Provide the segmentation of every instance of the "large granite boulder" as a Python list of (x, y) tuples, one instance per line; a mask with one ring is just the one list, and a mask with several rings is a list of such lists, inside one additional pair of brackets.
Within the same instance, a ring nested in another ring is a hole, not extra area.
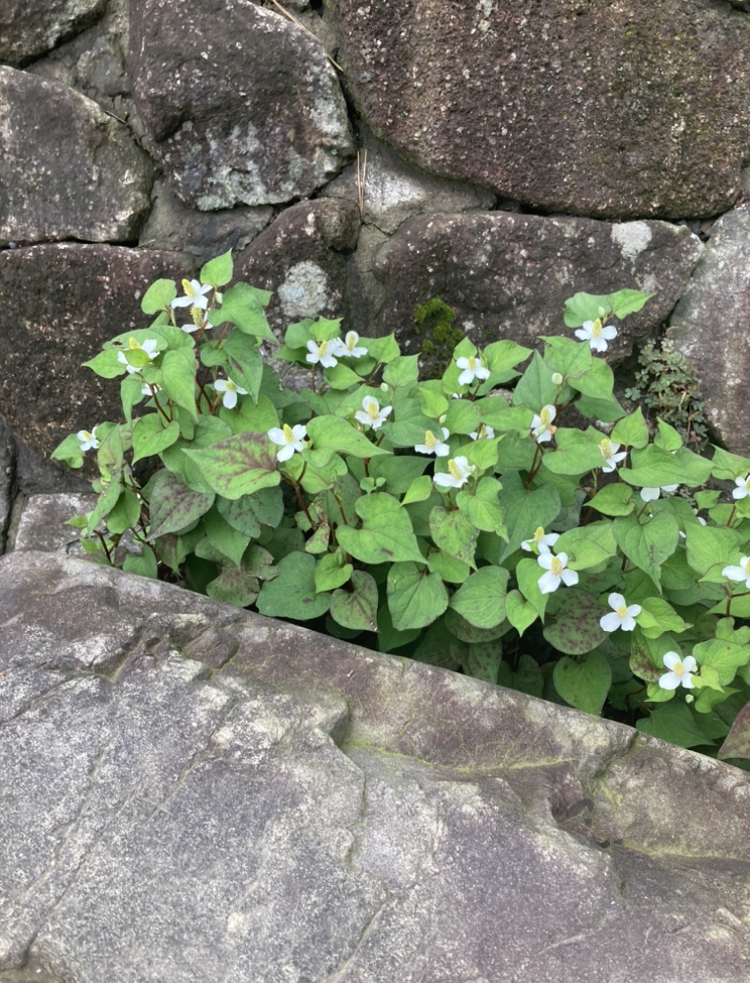
[(634, 341), (661, 325), (679, 299), (704, 246), (687, 228), (653, 220), (615, 224), (590, 219), (566, 217), (553, 218), (524, 214), (496, 212), (457, 215), (426, 215), (407, 221), (379, 252), (373, 269), (387, 290), (379, 318), (382, 333), (393, 330), (416, 350), (424, 343), (414, 329), (415, 310), (436, 295), (456, 312), (455, 328), (471, 337), (478, 346), (502, 338), (511, 338), (524, 345), (536, 345), (538, 335), (572, 333), (563, 323), (564, 301), (578, 291), (604, 295), (626, 287), (655, 294), (639, 313), (628, 316), (606, 356), (615, 361), (630, 353)]
[(47, 0), (43, 3), (31, 3), (26, 0), (3, 0), (0, 10), (0, 61), (16, 66), (21, 65), (49, 51), (58, 44), (86, 27), (100, 17), (107, 5), (107, 0)]
[(0, 65), (0, 119), (2, 123), (2, 151), (0, 158), (0, 247), (14, 241), (25, 244), (42, 241), (71, 239), (118, 242), (134, 241), (149, 209), (149, 194), (155, 174), (154, 164), (136, 142), (126, 125), (101, 110), (96, 103), (64, 85)]
[(423, 981), (599, 983), (742, 983), (750, 974), (748, 840), (750, 778), (739, 770), (638, 734), (629, 728), (421, 664), (370, 652), (283, 622), (274, 622), (165, 585), (66, 557), (19, 551), (0, 559), (0, 971), (5, 980), (62, 980), (68, 983), (205, 983), (209, 980), (304, 983), (419, 983)]
[(140, 302), (149, 284), (161, 277), (177, 279), (194, 274), (193, 258), (185, 254), (131, 249), (115, 246), (56, 243), (0, 252), (0, 292), (5, 308), (4, 328), (0, 335), (0, 417), (38, 456), (47, 456), (66, 435), (107, 420), (120, 421), (122, 413), (118, 380), (103, 380), (82, 365), (100, 351), (102, 343), (129, 329), (147, 327), (151, 319), (141, 311)]
[(669, 335), (678, 350), (692, 362), (706, 406), (705, 414), (717, 438), (736, 453), (750, 457), (750, 431), (746, 422), (746, 411), (750, 401), (750, 205), (745, 205), (726, 214), (715, 223), (705, 252), (671, 317)]
[(630, 218), (712, 216), (731, 206), (737, 193), (740, 167), (750, 156), (750, 108), (746, 96), (750, 75), (750, 20), (726, 5), (705, 0), (655, 4), (649, 0), (603, 3), (598, 0), (548, 0), (528, 6), (513, 0), (485, 0), (467, 5), (435, 0), (411, 0), (393, 5), (347, 0), (329, 0), (340, 41), (338, 55), (354, 100), (365, 121), (407, 159), (434, 174), (472, 182), (545, 210), (600, 217)]
[(205, 210), (283, 202), (309, 195), (336, 174), (353, 148), (344, 99), (335, 73), (320, 43), (310, 34), (276, 12), (262, 8), (249, 0), (236, 0), (229, 6), (221, 0), (193, 0), (188, 4), (175, 5), (158, 0), (130, 0), (129, 67), (135, 101), (147, 130), (151, 147), (176, 193), (186, 204)]

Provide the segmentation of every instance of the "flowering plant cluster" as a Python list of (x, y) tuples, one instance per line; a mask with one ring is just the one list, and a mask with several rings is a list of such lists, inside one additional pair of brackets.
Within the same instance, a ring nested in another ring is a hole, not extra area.
[[(89, 515), (74, 519), (93, 558), (143, 575), (169, 578), (221, 600), (269, 615), (322, 625), (331, 633), (600, 714), (603, 710), (667, 740), (735, 760), (750, 756), (750, 628), (741, 622), (750, 617), (750, 461), (714, 447), (710, 459), (690, 451), (674, 428), (660, 420), (652, 432), (640, 409), (629, 413), (614, 399), (612, 370), (600, 355), (617, 333), (616, 321), (641, 308), (649, 295), (628, 289), (603, 297), (578, 292), (564, 307), (568, 335), (542, 337), (538, 352), (503, 339), (480, 350), (467, 338), (459, 342), (441, 379), (419, 380), (418, 355), (403, 355), (394, 337), (364, 338), (325, 317), (289, 325), (274, 358), (309, 370), (309, 386), (298, 392), (282, 387), (278, 373), (262, 356), (261, 345), (279, 345), (264, 316), (270, 294), (232, 280), (231, 253), (206, 263), (198, 280), (158, 280), (141, 302), (151, 325), (113, 339), (87, 365), (104, 378), (119, 378), (124, 418), (72, 433), (53, 456), (79, 468), (87, 454), (96, 455), (98, 504)], [(157, 462), (142, 486), (133, 468), (145, 458)], [(570, 425), (571, 410), (591, 423), (586, 429)]]

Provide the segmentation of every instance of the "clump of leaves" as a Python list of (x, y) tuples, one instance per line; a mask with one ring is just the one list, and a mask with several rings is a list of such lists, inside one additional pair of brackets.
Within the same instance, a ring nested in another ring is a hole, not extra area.
[[(78, 468), (87, 454), (96, 453), (98, 502), (89, 514), (73, 520), (92, 559), (147, 576), (170, 578), (224, 602), (313, 625), (325, 622), (330, 632), (579, 708), (633, 720), (642, 731), (722, 757), (750, 758), (750, 628), (741, 623), (750, 616), (750, 461), (714, 447), (710, 459), (689, 449), (677, 428), (661, 417), (650, 429), (640, 408), (628, 415), (613, 395), (613, 374), (601, 354), (618, 331), (614, 323), (641, 308), (649, 296), (629, 289), (601, 297), (579, 292), (565, 304), (564, 321), (575, 336), (544, 335), (541, 352), (502, 339), (480, 350), (466, 337), (458, 342), (440, 379), (419, 380), (419, 356), (403, 356), (394, 337), (362, 338), (333, 319), (308, 319), (289, 325), (276, 357), (309, 369), (310, 386), (300, 392), (285, 390), (261, 353), (262, 343), (277, 344), (264, 315), (270, 294), (233, 280), (229, 252), (205, 265), (198, 281), (157, 280), (141, 301), (151, 326), (118, 336), (86, 365), (103, 378), (119, 378), (124, 418), (69, 435), (52, 456)], [(132, 466), (145, 458), (155, 458), (158, 470), (140, 487)], [(730, 501), (705, 487), (714, 479), (735, 482)], [(590, 421), (585, 431), (565, 424), (571, 410)], [(138, 551), (121, 552), (126, 532)]]
[(697, 448), (708, 440), (708, 431), (704, 413), (705, 405), (700, 393), (698, 381), (693, 367), (675, 347), (672, 340), (667, 335), (660, 342), (650, 341), (639, 353), (639, 368), (636, 374), (635, 385), (625, 391), (625, 398), (641, 403), (650, 411), (653, 418), (661, 418), (674, 427), (686, 443)]
[(422, 341), (421, 350), (427, 356), (433, 357), (433, 373), (436, 377), (443, 373), (449, 362), (452, 350), (463, 338), (461, 331), (454, 327), (457, 312), (437, 296), (416, 308), (414, 315), (415, 329), (418, 334), (426, 333), (428, 336)]

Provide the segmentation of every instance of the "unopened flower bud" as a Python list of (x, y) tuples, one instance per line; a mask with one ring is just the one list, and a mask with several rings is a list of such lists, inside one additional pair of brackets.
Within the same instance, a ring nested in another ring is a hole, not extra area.
[(561, 386), (563, 383), (563, 376), (558, 372), (554, 372), (551, 377), (551, 381), (557, 386)]
[(390, 388), (388, 384), (384, 382), (383, 381), (380, 385), (380, 389), (384, 392), (388, 392)]

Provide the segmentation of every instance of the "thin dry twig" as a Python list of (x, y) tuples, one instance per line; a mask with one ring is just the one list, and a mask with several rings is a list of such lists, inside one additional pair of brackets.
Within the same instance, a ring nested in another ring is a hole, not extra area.
[[(272, 0), (275, 6), (289, 19), (312, 36), (315, 37), (295, 16), (288, 11), (276, 0)], [(328, 54), (326, 52), (326, 56), (331, 64), (335, 69), (343, 74), (343, 70), (339, 64)]]
[(365, 149), (360, 159), (360, 151), (357, 152), (356, 177), (358, 206), (361, 221), (364, 221), (364, 210), (365, 188), (367, 164), (367, 149)]

